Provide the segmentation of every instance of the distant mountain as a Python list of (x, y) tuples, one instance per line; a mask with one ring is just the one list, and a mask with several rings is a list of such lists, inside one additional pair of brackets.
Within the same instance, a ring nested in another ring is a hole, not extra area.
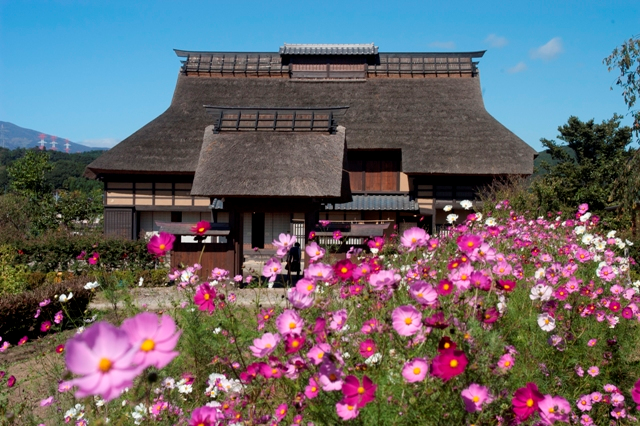
[[(538, 155), (534, 161), (534, 175), (542, 175), (547, 174), (545, 170), (541, 168), (542, 163), (545, 162), (551, 166), (554, 166), (559, 163), (551, 157), (548, 150), (543, 150), (538, 153)], [(568, 153), (571, 157), (576, 158), (575, 153), (572, 149), (565, 145), (560, 147)]]
[[(46, 150), (52, 150), (53, 146), (51, 142), (55, 139), (57, 151), (64, 152), (65, 148), (66, 139), (62, 137), (57, 137), (38, 131), (24, 128), (8, 122), (0, 121), (0, 147), (4, 147), (10, 149), (35, 147), (40, 145), (42, 139), (45, 143), (44, 145)], [(73, 153), (97, 150), (106, 150), (109, 148), (101, 148), (89, 147), (84, 145), (69, 141), (69, 152)]]

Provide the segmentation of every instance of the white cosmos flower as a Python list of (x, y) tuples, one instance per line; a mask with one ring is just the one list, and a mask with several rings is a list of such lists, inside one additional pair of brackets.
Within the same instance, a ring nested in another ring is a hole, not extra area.
[(495, 226), (497, 222), (496, 222), (495, 218), (491, 217), (490, 217), (486, 219), (485, 224), (485, 225), (490, 226)]
[(59, 302), (64, 303), (68, 301), (73, 297), (73, 293), (71, 292), (67, 295), (63, 294), (59, 296)]
[(583, 223), (588, 221), (591, 216), (591, 214), (592, 213), (588, 212), (586, 213), (580, 217), (580, 221)]
[(458, 215), (454, 214), (449, 214), (448, 216), (447, 214), (446, 221), (451, 224), (452, 224), (458, 219)]
[(532, 288), (529, 296), (531, 300), (537, 300), (546, 301), (550, 300), (553, 291), (552, 287), (542, 284), (538, 284)]
[(597, 251), (604, 251), (606, 248), (606, 243), (604, 240), (600, 239), (599, 239), (594, 242), (594, 246)]
[(586, 227), (581, 225), (582, 226), (577, 226), (574, 228), (574, 232), (576, 235), (580, 235), (584, 233), (586, 231)]
[(582, 243), (586, 245), (588, 245), (592, 242), (594, 237), (593, 236), (592, 234), (587, 233), (583, 235), (582, 239)]
[(481, 221), (483, 217), (482, 213), (478, 213), (480, 212), (476, 213), (476, 221), (479, 222)]
[(379, 353), (376, 353), (374, 354), (365, 360), (365, 364), (369, 365), (369, 366), (377, 364), (381, 361), (382, 357), (383, 356)]
[(84, 289), (89, 290), (97, 288), (97, 287), (101, 285), (96, 281), (92, 282), (87, 282), (89, 283), (85, 284)]
[(544, 268), (540, 268), (535, 271), (534, 276), (537, 279), (541, 279), (545, 277), (545, 272), (546, 272)]
[(625, 243), (629, 246), (633, 246), (633, 242), (632, 242), (627, 239), (626, 241), (625, 239)]
[(447, 205), (445, 206), (444, 206), (443, 210), (446, 212), (448, 212), (452, 210), (452, 205)]
[(467, 200), (463, 200), (458, 203), (466, 210), (467, 210), (471, 209), (473, 205), (471, 201)]
[(545, 331), (549, 332), (555, 329), (555, 319), (547, 313), (543, 313), (538, 316), (538, 320), (537, 321), (542, 330)]
[(615, 238), (616, 232), (617, 231), (613, 230), (611, 231), (607, 234), (607, 238)]
[(499, 301), (497, 304), (497, 309), (501, 315), (505, 313), (507, 306), (506, 301), (506, 297), (502, 294), (498, 297)]

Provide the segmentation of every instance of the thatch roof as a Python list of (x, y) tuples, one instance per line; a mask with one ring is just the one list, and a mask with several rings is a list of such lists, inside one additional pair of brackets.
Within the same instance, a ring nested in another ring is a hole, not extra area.
[(345, 128), (339, 126), (335, 134), (316, 132), (275, 132), (269, 131), (227, 132), (214, 133), (214, 126), (208, 126), (204, 132), (204, 138), (194, 179), (191, 195), (202, 196), (235, 197), (342, 197), (343, 167), (345, 147)]
[[(204, 128), (213, 123), (212, 117), (206, 113), (204, 105), (218, 105), (261, 108), (290, 107), (320, 107), (330, 105), (349, 105), (349, 111), (339, 123), (347, 128), (347, 145), (349, 149), (402, 149), (402, 172), (416, 174), (476, 174), (481, 175), (532, 174), (534, 150), (485, 111), (479, 78), (369, 78), (357, 81), (337, 80), (304, 81), (286, 78), (200, 77), (180, 74), (171, 105), (164, 113), (104, 154), (88, 166), (88, 174), (113, 172), (194, 173), (198, 164)], [(244, 133), (235, 137), (238, 143), (254, 144), (257, 136)], [(316, 135), (306, 135), (302, 138), (312, 138)]]

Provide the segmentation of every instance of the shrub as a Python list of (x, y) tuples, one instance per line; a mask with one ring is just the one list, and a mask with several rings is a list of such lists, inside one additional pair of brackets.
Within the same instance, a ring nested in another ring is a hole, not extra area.
[[(25, 336), (33, 338), (42, 334), (39, 328), (41, 323), (46, 320), (53, 321), (56, 313), (60, 311), (65, 312), (65, 325), (70, 326), (74, 325), (81, 326), (83, 315), (94, 293), (84, 289), (87, 279), (82, 277), (76, 277), (66, 281), (40, 287), (32, 291), (27, 291), (19, 294), (0, 297), (0, 335), (4, 341), (14, 344), (20, 339)], [(58, 295), (73, 293), (72, 299), (63, 305), (59, 302)], [(47, 299), (51, 302), (45, 306), (40, 307), (39, 304)], [(34, 318), (38, 308), (40, 312), (38, 318)]]
[(5, 296), (11, 294), (17, 294), (23, 291), (27, 288), (27, 270), (26, 265), (16, 264), (16, 251), (9, 245), (2, 245), (0, 248), (0, 296)]

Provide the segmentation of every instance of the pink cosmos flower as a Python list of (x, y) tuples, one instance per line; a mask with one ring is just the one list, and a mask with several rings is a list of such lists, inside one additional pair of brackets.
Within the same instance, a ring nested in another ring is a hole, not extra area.
[(81, 251), (79, 255), (75, 258), (78, 260), (84, 260), (87, 254), (85, 250)]
[(449, 349), (443, 351), (433, 359), (432, 363), (431, 374), (435, 377), (442, 379), (445, 382), (462, 373), (465, 369), (468, 362), (466, 355), (463, 351), (453, 349)]
[(424, 306), (433, 306), (437, 301), (438, 294), (434, 288), (429, 284), (423, 281), (417, 281), (410, 285), (409, 294), (419, 303)]
[(477, 411), (481, 411), (484, 404), (488, 404), (493, 401), (493, 397), (489, 393), (489, 388), (479, 385), (473, 382), (470, 386), (461, 392), (461, 396), (465, 405), (466, 412), (472, 413)]
[(307, 244), (305, 248), (305, 251), (309, 258), (310, 262), (315, 262), (321, 259), (325, 254), (325, 249), (321, 247), (315, 242), (310, 242), (312, 243)]
[(40, 401), (39, 405), (42, 407), (50, 406), (53, 402), (53, 396), (49, 396), (49, 397), (44, 399)]
[(513, 366), (515, 361), (512, 355), (510, 354), (506, 354), (502, 355), (498, 362), (498, 367), (504, 371), (510, 370)]
[(392, 313), (392, 317), (393, 327), (400, 336), (411, 336), (417, 333), (422, 327), (422, 317), (420, 312), (416, 308), (411, 305), (404, 305), (396, 308)]
[(281, 258), (285, 256), (290, 250), (296, 242), (296, 237), (289, 234), (281, 233), (280, 232), (278, 240), (273, 240), (272, 244), (277, 248), (276, 255)]
[(373, 318), (364, 322), (362, 327), (360, 331), (364, 334), (369, 334), (375, 331), (379, 328), (379, 323), (377, 319)]
[(342, 389), (343, 383), (342, 376), (343, 378), (343, 373), (334, 363), (327, 359), (324, 359), (319, 369), (318, 376), (318, 382), (322, 387), (323, 391), (337, 391)]
[(28, 341), (28, 337), (26, 336), (25, 336), (19, 340), (17, 344), (19, 346), (23, 345), (24, 344)]
[(174, 235), (164, 232), (160, 232), (159, 235), (155, 235), (152, 237), (147, 245), (148, 252), (159, 257), (163, 256), (169, 251), (173, 250), (173, 244), (176, 238)]
[(38, 318), (41, 312), (41, 309), (37, 309), (36, 314), (35, 313), (34, 318)]
[(123, 389), (133, 385), (133, 380), (140, 371), (133, 362), (138, 349), (132, 346), (127, 333), (106, 322), (98, 322), (88, 328), (81, 334), (77, 334), (68, 341), (65, 346), (65, 359), (67, 368), (70, 372), (82, 376), (69, 381), (71, 385), (79, 387), (74, 396), (81, 398), (91, 395), (99, 395), (104, 399), (108, 401), (119, 396)]
[(571, 406), (567, 400), (559, 396), (552, 397), (551, 395), (544, 395), (543, 399), (538, 402), (538, 409), (543, 423), (547, 425), (552, 425), (558, 422), (569, 423), (569, 416), (571, 412)]
[(100, 256), (99, 253), (95, 252), (94, 252), (90, 258), (88, 259), (88, 263), (92, 265), (93, 265), (97, 264)]
[(375, 399), (375, 394), (377, 387), (365, 374), (362, 379), (362, 384), (356, 376), (350, 375), (345, 378), (341, 389), (343, 393), (344, 397), (342, 401), (343, 402), (350, 405), (355, 405), (359, 408), (366, 406), (367, 404)]
[(194, 303), (199, 306), (199, 310), (204, 311), (211, 313), (215, 310), (215, 306), (216, 292), (215, 288), (211, 286), (206, 282), (199, 286), (194, 296)]
[(295, 287), (298, 292), (302, 294), (307, 295), (311, 294), (316, 288), (316, 283), (313, 279), (302, 278), (296, 283), (296, 287)]
[(279, 274), (281, 273), (282, 269), (281, 263), (279, 259), (275, 258), (270, 258), (265, 264), (262, 271), (262, 275), (269, 278), (269, 282), (274, 282)]
[(332, 313), (332, 319), (330, 323), (330, 328), (333, 330), (338, 330), (336, 331), (342, 330), (342, 329), (346, 323), (347, 319), (347, 313), (346, 309), (342, 309)]
[(401, 276), (393, 271), (385, 270), (376, 273), (372, 273), (369, 277), (368, 281), (372, 288), (376, 291), (380, 291), (386, 288), (391, 288), (395, 284), (401, 280)]
[(12, 375), (8, 378), (7, 383), (7, 387), (11, 388), (15, 385), (16, 381), (16, 380), (15, 376)]
[(334, 274), (344, 281), (348, 280), (353, 276), (353, 271), (357, 266), (348, 259), (344, 259), (337, 262), (334, 266)]
[(206, 231), (210, 230), (211, 226), (210, 222), (206, 221), (198, 221), (197, 224), (191, 227), (191, 232), (197, 235), (201, 236), (205, 235)]
[(284, 403), (278, 406), (275, 411), (274, 415), (276, 419), (277, 422), (279, 422), (285, 417), (286, 417), (288, 410), (288, 404)]
[(211, 280), (220, 281), (224, 281), (228, 279), (229, 275), (229, 271), (225, 269), (215, 267), (211, 272), (210, 276)]
[(189, 426), (217, 426), (219, 422), (225, 419), (224, 413), (221, 412), (219, 408), (215, 407), (204, 406), (194, 409), (191, 415), (189, 422)]
[(596, 366), (591, 366), (587, 371), (587, 372), (590, 376), (595, 377), (598, 375), (599, 375), (599, 368)]
[(314, 300), (313, 296), (308, 293), (303, 293), (297, 290), (297, 288), (289, 289), (288, 295), (288, 299), (291, 304), (295, 308), (300, 310), (309, 308), (313, 306)]
[(333, 276), (333, 268), (329, 265), (321, 263), (311, 263), (305, 270), (304, 277), (310, 279), (321, 281), (326, 281), (330, 280)]
[(129, 337), (130, 342), (133, 347), (138, 349), (133, 361), (142, 370), (150, 366), (154, 366), (159, 369), (163, 368), (171, 362), (179, 353), (174, 351), (181, 333), (180, 331), (176, 331), (176, 324), (170, 315), (163, 315), (159, 318), (155, 313), (143, 312), (132, 318), (125, 319), (120, 328), (125, 331)]
[(41, 323), (40, 330), (42, 332), (47, 332), (50, 330), (51, 326), (52, 325), (50, 321), (43, 321), (45, 322)]
[(335, 230), (333, 233), (333, 239), (336, 240), (340, 240), (343, 236), (340, 230)]
[(1, 347), (0, 345), (0, 353), (2, 353), (6, 351), (9, 347), (10, 346), (9, 342), (5, 341), (5, 343), (4, 341)]
[(369, 248), (374, 248), (380, 250), (384, 245), (385, 241), (383, 237), (377, 236), (367, 241), (367, 244)]
[(347, 404), (341, 401), (341, 402), (336, 403), (336, 410), (339, 417), (343, 420), (349, 420), (355, 418), (359, 415), (359, 411), (357, 406)]
[(406, 230), (403, 234), (400, 240), (402, 246), (409, 249), (409, 251), (413, 251), (418, 247), (422, 247), (426, 245), (429, 237), (425, 230), (417, 227), (413, 227)]
[(410, 383), (419, 382), (424, 380), (428, 372), (428, 364), (424, 359), (420, 358), (414, 358), (414, 359), (406, 363), (405, 364), (402, 371), (402, 375), (406, 381)]
[(517, 389), (512, 400), (512, 404), (513, 410), (519, 420), (523, 421), (530, 417), (537, 409), (539, 402), (544, 399), (543, 395), (539, 392), (536, 383), (528, 382), (525, 387)]
[(42, 307), (46, 306), (51, 303), (51, 300), (50, 299), (46, 299), (38, 304), (40, 305), (38, 306)]
[(62, 311), (58, 311), (54, 316), (54, 321), (56, 324), (60, 324), (62, 322), (63, 318), (63, 313)]
[(586, 213), (588, 211), (589, 207), (587, 203), (583, 203), (578, 206), (578, 212), (582, 215)]
[(309, 382), (308, 386), (305, 387), (305, 393), (304, 391), (305, 396), (309, 399), (313, 399), (314, 398), (318, 395), (320, 387), (315, 378), (313, 376), (309, 378)]
[(279, 332), (283, 336), (290, 333), (301, 334), (304, 323), (303, 319), (299, 316), (297, 312), (293, 310), (287, 309), (276, 319), (276, 326)]

